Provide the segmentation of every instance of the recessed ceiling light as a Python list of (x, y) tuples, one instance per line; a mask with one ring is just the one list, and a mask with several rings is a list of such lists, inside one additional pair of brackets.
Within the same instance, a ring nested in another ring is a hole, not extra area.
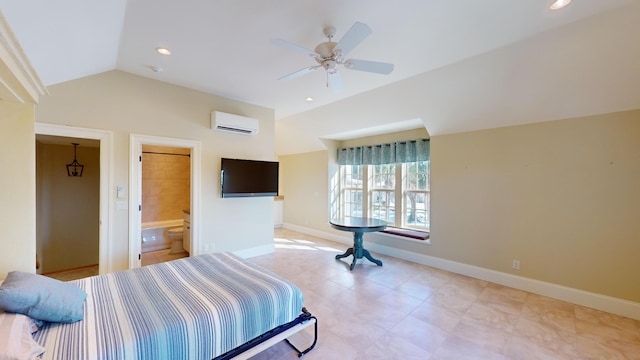
[(554, 0), (550, 6), (549, 8), (552, 10), (557, 10), (565, 7), (570, 4), (572, 0)]
[(171, 55), (171, 51), (170, 50), (166, 48), (159, 47), (155, 49), (157, 52), (163, 55)]
[(304, 100), (307, 102), (313, 102), (314, 99), (312, 97), (308, 97)]

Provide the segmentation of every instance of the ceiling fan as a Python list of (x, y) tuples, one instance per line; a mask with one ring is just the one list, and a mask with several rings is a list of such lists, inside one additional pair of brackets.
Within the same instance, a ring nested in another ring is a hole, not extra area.
[(385, 63), (358, 59), (349, 59), (345, 60), (345, 56), (350, 52), (361, 42), (372, 33), (370, 27), (364, 23), (356, 22), (338, 43), (331, 41), (335, 35), (336, 29), (332, 26), (324, 28), (324, 34), (329, 40), (317, 45), (313, 51), (281, 39), (272, 40), (272, 44), (286, 48), (310, 56), (315, 59), (318, 65), (306, 67), (295, 72), (278, 79), (284, 81), (293, 79), (321, 68), (325, 68), (327, 75), (327, 86), (334, 92), (339, 92), (343, 90), (343, 85), (338, 68), (339, 64), (343, 66), (347, 69), (363, 71), (381, 74), (389, 74), (393, 71), (394, 65), (389, 63)]

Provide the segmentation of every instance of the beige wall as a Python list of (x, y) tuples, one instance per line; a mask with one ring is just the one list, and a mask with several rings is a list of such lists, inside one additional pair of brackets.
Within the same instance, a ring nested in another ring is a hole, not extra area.
[[(216, 251), (231, 251), (262, 248), (273, 244), (273, 198), (221, 199), (219, 195), (220, 157), (228, 157), (267, 160), (274, 160), (274, 115), (273, 110), (220, 97), (117, 71), (100, 74), (49, 87), (50, 95), (42, 98), (37, 111), (36, 122), (66, 125), (111, 131), (113, 135), (111, 160), (113, 164), (113, 185), (123, 185), (128, 192), (129, 176), (129, 150), (130, 134), (138, 134), (200, 141), (202, 145), (201, 168), (201, 209), (190, 209), (201, 212), (201, 236), (203, 243), (213, 243)], [(111, 270), (127, 269), (129, 253), (128, 232), (128, 212), (115, 209), (115, 189), (112, 189), (111, 198), (112, 223)], [(253, 137), (210, 130), (210, 114), (212, 110), (222, 111), (259, 119), (260, 132)]]
[(142, 164), (142, 201), (143, 205), (142, 216), (142, 223), (168, 220), (183, 219), (183, 210), (190, 210), (190, 149), (185, 149), (147, 145), (143, 145)]
[[(640, 303), (640, 289), (637, 285), (640, 267), (637, 257), (640, 252), (640, 224), (637, 220), (640, 209), (640, 110), (627, 112), (431, 137), (431, 187), (432, 191), (431, 246), (375, 234), (367, 234), (367, 241), (412, 252), (530, 278)], [(328, 212), (327, 205), (314, 199), (327, 197), (335, 163), (332, 148), (325, 156), (320, 152), (279, 157), (287, 171), (283, 175), (286, 186), (284, 223), (329, 233), (335, 233), (321, 215)], [(349, 146), (379, 140), (374, 138), (343, 142)], [(521, 260), (521, 271), (511, 269), (513, 259)]]
[(99, 209), (100, 149), (96, 147), (88, 147), (78, 146), (77, 151), (77, 159), (84, 167), (82, 177), (69, 177), (65, 165), (73, 160), (73, 145), (59, 145), (36, 142), (37, 202), (37, 236), (36, 240), (38, 256), (41, 266), (38, 273), (45, 273), (97, 264), (99, 260)]
[[(452, 135), (432, 137), (431, 151), (432, 189), (432, 246), (427, 249), (431, 255), (495, 270), (633, 301), (640, 302), (640, 289), (638, 285), (640, 244), (637, 237), (640, 233), (640, 187), (640, 110)], [(517, 271), (511, 268), (513, 258), (521, 261), (521, 270)]]
[(318, 151), (304, 154), (279, 156), (280, 182), (280, 194), (284, 195), (283, 216), (284, 221), (290, 223), (312, 228), (322, 228), (329, 220), (328, 204), (329, 202), (327, 192), (329, 185), (327, 173), (328, 151)]
[(13, 103), (0, 100), (0, 143), (2, 147), (0, 154), (0, 168), (2, 172), (0, 179), (0, 228), (3, 232), (0, 236), (0, 279), (5, 278), (7, 273), (14, 270), (29, 272), (35, 272), (35, 257), (36, 251), (35, 230), (35, 156), (34, 105)]

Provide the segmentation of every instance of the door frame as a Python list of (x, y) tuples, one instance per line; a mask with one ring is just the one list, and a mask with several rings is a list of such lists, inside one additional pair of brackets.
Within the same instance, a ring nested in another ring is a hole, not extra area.
[(88, 139), (99, 140), (100, 144), (99, 216), (99, 274), (104, 274), (113, 271), (112, 260), (112, 230), (113, 209), (111, 202), (112, 196), (111, 191), (113, 187), (112, 151), (113, 133), (109, 131), (84, 128), (36, 122), (35, 125), (35, 134)]
[(190, 256), (200, 255), (200, 210), (201, 146), (202, 141), (134, 134), (130, 134), (129, 205), (129, 268), (136, 268), (141, 266), (141, 218), (142, 192), (142, 165), (140, 160), (142, 155), (142, 145), (151, 145), (187, 148), (191, 150), (190, 163), (190, 193), (191, 239), (189, 252)]

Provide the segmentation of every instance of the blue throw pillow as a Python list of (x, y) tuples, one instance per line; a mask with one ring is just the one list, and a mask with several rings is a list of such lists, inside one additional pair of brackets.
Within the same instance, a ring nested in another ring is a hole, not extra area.
[(0, 286), (0, 309), (10, 312), (23, 314), (38, 320), (67, 323), (75, 322), (83, 319), (84, 304), (87, 294), (75, 285), (32, 273), (14, 271), (9, 273), (7, 277)]

